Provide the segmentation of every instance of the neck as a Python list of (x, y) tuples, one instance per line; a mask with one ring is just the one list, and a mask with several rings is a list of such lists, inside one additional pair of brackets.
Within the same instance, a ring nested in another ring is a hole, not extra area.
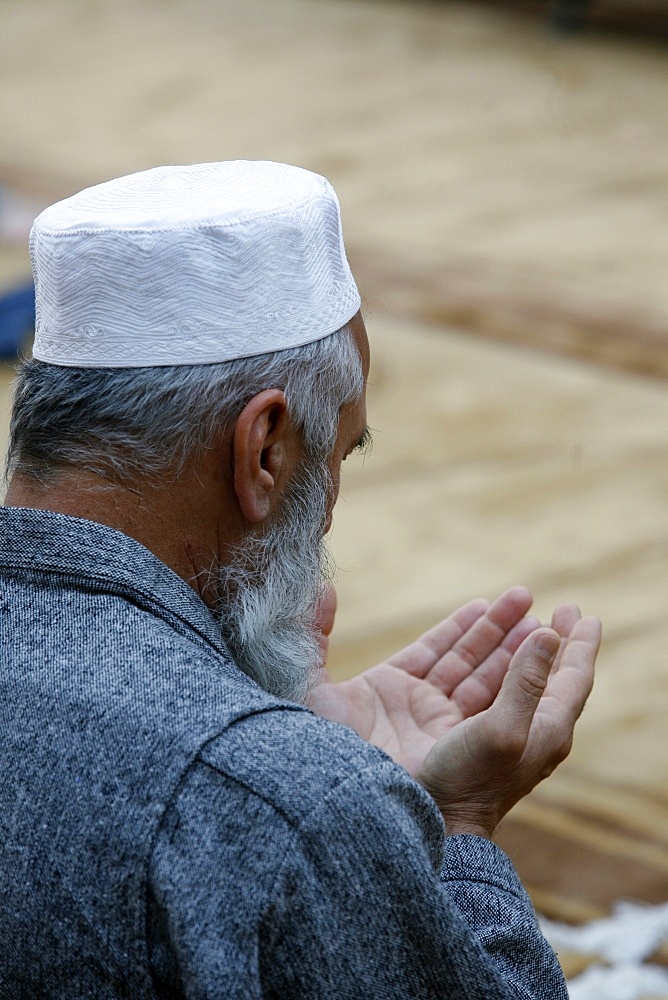
[(11, 480), (5, 500), (5, 506), (40, 509), (91, 520), (120, 531), (141, 543), (188, 583), (210, 606), (216, 597), (206, 589), (210, 569), (215, 560), (224, 560), (229, 549), (239, 542), (239, 526), (222, 520), (211, 498), (225, 496), (220, 484), (211, 484), (200, 469), (194, 469), (173, 481), (124, 485), (113, 483), (99, 476), (77, 470), (62, 470), (46, 485), (28, 475), (17, 473)]

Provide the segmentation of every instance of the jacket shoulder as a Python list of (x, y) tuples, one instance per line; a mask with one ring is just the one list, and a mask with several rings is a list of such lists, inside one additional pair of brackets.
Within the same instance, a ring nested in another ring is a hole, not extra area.
[(346, 786), (356, 802), (363, 788), (370, 797), (394, 791), (402, 798), (416, 796), (431, 802), (425, 791), (383, 751), (360, 738), (352, 729), (326, 720), (299, 706), (281, 706), (249, 715), (237, 721), (200, 751), (199, 760), (245, 787), (249, 793), (261, 797), (293, 824), (300, 825), (329, 798), (347, 799)]

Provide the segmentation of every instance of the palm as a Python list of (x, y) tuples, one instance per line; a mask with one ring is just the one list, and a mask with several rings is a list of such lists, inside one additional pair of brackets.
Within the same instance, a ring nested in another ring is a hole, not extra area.
[(427, 680), (421, 680), (405, 673), (387, 662), (370, 669), (360, 676), (345, 682), (323, 685), (313, 693), (312, 707), (321, 715), (348, 725), (369, 742), (383, 749), (411, 773), (415, 773), (433, 745), (450, 728), (463, 719), (463, 715), (455, 700), (444, 695)]
[(531, 595), (523, 588), (516, 587), (508, 591), (491, 605), (480, 600), (469, 603), (396, 655), (350, 680), (338, 683), (320, 683), (312, 693), (310, 707), (320, 715), (349, 726), (366, 740), (382, 748), (412, 774), (416, 774), (433, 745), (455, 725), (489, 707), (496, 697), (513, 654), (523, 640), (537, 625), (535, 619), (524, 617), (531, 603)]

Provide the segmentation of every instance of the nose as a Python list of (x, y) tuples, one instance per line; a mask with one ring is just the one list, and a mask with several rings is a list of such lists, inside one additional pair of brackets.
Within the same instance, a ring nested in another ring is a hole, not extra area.
[(338, 476), (332, 479), (329, 485), (327, 515), (324, 530), (324, 534), (327, 534), (331, 529), (333, 517), (333, 511), (339, 496), (340, 486), (340, 477)]

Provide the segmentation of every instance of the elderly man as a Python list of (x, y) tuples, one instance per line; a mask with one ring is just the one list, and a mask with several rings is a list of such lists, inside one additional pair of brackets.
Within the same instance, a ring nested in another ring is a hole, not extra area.
[(566, 998), (563, 979), (510, 862), (489, 839), (500, 818), (565, 756), (592, 680), (600, 626), (568, 605), (556, 610), (550, 629), (527, 617), (531, 596), (515, 587), (492, 604), (472, 601), (391, 660), (342, 685), (327, 682), (321, 663), (334, 612), (322, 542), (338, 494), (341, 462), (368, 441), (364, 400), (369, 354), (358, 294), (345, 258), (336, 197), (324, 178), (284, 164), (233, 162), (151, 170), (92, 188), (44, 211), (30, 237), (38, 303), (34, 358), (21, 366), (13, 408), (6, 507), (1, 511), (0, 884), (0, 997), (8, 998), (325, 998)]

